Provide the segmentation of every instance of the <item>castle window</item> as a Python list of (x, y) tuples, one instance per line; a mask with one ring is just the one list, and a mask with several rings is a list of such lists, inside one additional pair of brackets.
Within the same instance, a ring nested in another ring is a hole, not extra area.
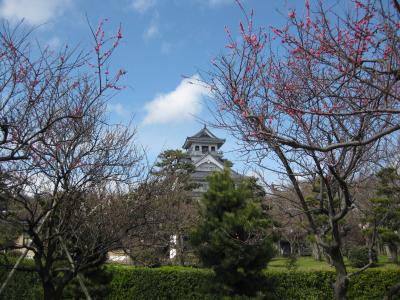
[(215, 146), (211, 146), (211, 151), (215, 152), (213, 151), (215, 151)]
[(195, 146), (195, 151), (199, 151), (200, 149), (198, 145)]
[(208, 151), (208, 146), (202, 146), (202, 153), (207, 153)]

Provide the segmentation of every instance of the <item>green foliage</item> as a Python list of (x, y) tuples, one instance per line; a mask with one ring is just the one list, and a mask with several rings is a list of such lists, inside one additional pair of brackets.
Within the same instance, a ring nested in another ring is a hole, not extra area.
[(194, 167), (189, 158), (188, 154), (180, 150), (170, 149), (166, 150), (159, 155), (155, 166), (160, 169), (164, 171), (168, 171), (172, 173), (176, 172), (178, 170), (186, 170), (190, 172), (194, 172)]
[(295, 270), (299, 267), (298, 266), (297, 256), (293, 254), (291, 254), (286, 261), (285, 264), (286, 269), (290, 271)]
[[(369, 247), (361, 246), (363, 247), (355, 247), (351, 249), (350, 250), (348, 254), (348, 258), (352, 267), (359, 268), (363, 267), (369, 263)], [(374, 263), (374, 265), (377, 261), (377, 255), (375, 250), (372, 250), (372, 259)]]
[(191, 241), (201, 262), (207, 267), (211, 267), (215, 272), (215, 286), (229, 295), (240, 295), (255, 296), (258, 291), (264, 291), (268, 290), (262, 271), (273, 256), (274, 252), (269, 234), (270, 220), (261, 207), (260, 191), (254, 188), (254, 181), (244, 180), (236, 184), (230, 175), (230, 170), (226, 167), (223, 172), (216, 172), (208, 177), (209, 189), (203, 196), (201, 204), (203, 208), (201, 222), (191, 236)]
[[(366, 222), (376, 225), (380, 239), (385, 243), (397, 244), (400, 243), (400, 238), (396, 231), (400, 228), (400, 176), (395, 168), (383, 168), (377, 175), (378, 182), (377, 187), (377, 197), (370, 199), (370, 203), (372, 206), (370, 213), (366, 218)], [(370, 234), (372, 232), (366, 232)]]
[[(109, 286), (111, 293), (103, 299), (116, 300), (134, 299), (141, 300), (164, 299), (246, 299), (244, 298), (224, 297), (217, 293), (212, 293), (209, 287), (215, 279), (214, 271), (203, 269), (176, 267), (150, 268), (139, 268), (127, 266), (107, 265), (107, 270), (114, 275)], [(334, 280), (334, 271), (268, 271), (263, 272), (267, 279), (275, 285), (274, 293), (269, 299), (302, 300), (322, 299), (327, 300), (333, 299), (331, 284)], [(361, 300), (382, 299), (386, 290), (400, 280), (400, 270), (368, 269), (351, 279), (348, 294), (348, 300)], [(6, 291), (3, 299), (43, 299), (40, 283), (35, 273), (17, 271)], [(8, 271), (0, 267), (0, 280), (3, 281)], [(24, 264), (31, 265), (31, 261)]]
[[(169, 237), (170, 236), (164, 236), (158, 240), (162, 240), (165, 245), (161, 245), (160, 246), (161, 242), (156, 242), (147, 244), (142, 246), (139, 241), (137, 245), (131, 249), (130, 250), (130, 256), (135, 266), (158, 267), (162, 266), (165, 262), (165, 261), (169, 254), (169, 246), (167, 242)], [(160, 234), (154, 238), (158, 238), (161, 234)]]
[[(25, 299), (43, 299), (43, 293), (40, 280), (36, 272), (34, 271), (16, 271), (10, 281), (6, 288), (4, 293), (0, 299), (16, 299), (20, 300)], [(16, 260), (14, 257), (5, 260), (5, 258), (1, 256), (0, 259), (0, 283), (3, 283), (11, 268), (14, 264)], [(33, 262), (26, 260), (23, 265), (24, 268), (33, 268), (34, 266)]]
[[(112, 281), (113, 273), (108, 270), (103, 266), (99, 267), (94, 267), (84, 271), (81, 276), (86, 287), (90, 295), (93, 300), (98, 299), (104, 299), (108, 296), (111, 291), (109, 284)], [(69, 299), (85, 299), (85, 296), (76, 277), (64, 290), (64, 296)]]
[[(22, 233), (20, 226), (15, 223), (8, 222), (5, 217), (7, 215), (11, 212), (9, 212), (10, 206), (9, 199), (4, 193), (0, 193), (0, 217), (1, 215), (0, 222), (0, 250), (12, 249), (14, 245), (16, 240)], [(1, 175), (0, 176), (0, 190), (1, 190), (6, 188)], [(2, 214), (8, 211), (5, 215)]]
[(111, 284), (112, 292), (109, 299), (116, 300), (135, 299), (139, 300), (158, 299), (213, 299), (216, 295), (208, 296), (207, 288), (213, 276), (213, 272), (209, 270), (178, 267), (146, 268), (134, 268), (128, 267), (114, 266), (109, 269), (114, 273), (113, 280)]
[(148, 222), (139, 236), (132, 237), (126, 242), (124, 246), (132, 260), (136, 266), (160, 266), (171, 262), (168, 257), (171, 244), (171, 236), (177, 236), (177, 243), (173, 246), (177, 251), (175, 262), (183, 265), (187, 264), (190, 257), (190, 250), (184, 241), (197, 219), (197, 203), (192, 198), (192, 190), (198, 186), (191, 181), (191, 174), (194, 172), (195, 168), (188, 154), (179, 150), (165, 150), (159, 155), (155, 164), (151, 171), (151, 178), (139, 188), (139, 196), (148, 199), (152, 206), (145, 209), (152, 212), (146, 217)]
[(275, 288), (275, 295), (277, 299), (300, 300), (310, 300), (329, 299), (333, 299), (332, 287), (331, 285), (334, 280), (334, 272), (328, 271), (305, 272), (297, 271), (291, 271), (289, 272), (267, 272), (267, 276), (273, 278), (276, 285)]
[[(382, 299), (388, 289), (400, 281), (400, 270), (385, 270), (385, 271), (373, 269), (369, 269), (354, 277), (350, 282), (350, 288), (348, 292), (348, 299), (366, 300), (377, 299)], [(392, 299), (400, 300), (400, 294)]]
[[(311, 189), (306, 195), (305, 200), (309, 209), (310, 213), (313, 217), (315, 225), (319, 227), (326, 227), (326, 224), (329, 223), (329, 216), (327, 208), (331, 206), (337, 207), (337, 200), (334, 200), (331, 204), (328, 198), (327, 190), (323, 181), (321, 181), (321, 177), (317, 176), (312, 183)], [(329, 243), (332, 239), (332, 234), (331, 230), (327, 230), (324, 234), (320, 236), (324, 241)], [(316, 243), (315, 237), (309, 236), (312, 238)]]
[(195, 171), (195, 167), (191, 161), (189, 155), (181, 150), (170, 149), (163, 152), (158, 156), (158, 159), (152, 172), (153, 175), (165, 179), (171, 176), (178, 179), (179, 183), (184, 189), (190, 191), (197, 187), (190, 181), (190, 174)]
[[(225, 297), (221, 294), (210, 291), (210, 286), (215, 279), (215, 274), (211, 270), (178, 267), (148, 268), (114, 267), (110, 268), (114, 274), (112, 285), (112, 293), (109, 298), (113, 300), (132, 299), (144, 300), (153, 299), (249, 299), (246, 297)], [(275, 287), (273, 294), (268, 299), (303, 300), (318, 300), (323, 299), (328, 300), (333, 299), (332, 286), (335, 275), (334, 271), (293, 271), (289, 272), (265, 271), (264, 273), (268, 281), (274, 283)], [(368, 270), (351, 279), (348, 293), (349, 299), (365, 300), (370, 299), (382, 299), (387, 288), (400, 280), (400, 270)]]
[(2, 220), (0, 220), (0, 249), (5, 249), (10, 248), (14, 245), (15, 241), (21, 233), (20, 232), (14, 224), (10, 224), (5, 222)]

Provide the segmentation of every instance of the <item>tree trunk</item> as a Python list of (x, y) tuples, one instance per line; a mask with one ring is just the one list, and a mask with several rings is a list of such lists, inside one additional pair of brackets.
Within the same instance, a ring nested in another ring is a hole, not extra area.
[(326, 263), (332, 266), (334, 266), (333, 261), (329, 253), (325, 253), (325, 255), (324, 255)]
[(184, 244), (183, 236), (182, 234), (178, 234), (177, 239), (177, 249), (178, 259), (181, 266), (184, 266), (185, 262)]
[(387, 243), (385, 243), (383, 247), (384, 247), (385, 253), (385, 255), (389, 257), (390, 259), (391, 254), (390, 256), (390, 252), (389, 247)]
[(312, 255), (314, 259), (318, 261), (322, 261), (322, 257), (321, 250), (320, 246), (317, 243), (313, 242), (311, 244), (312, 251)]
[(280, 256), (283, 256), (283, 250), (281, 246), (281, 241), (280, 239), (277, 243), (278, 252)]
[(44, 299), (49, 300), (58, 300), (56, 291), (54, 285), (49, 281), (44, 281), (42, 284), (44, 295)]
[(57, 289), (51, 280), (45, 280), (47, 281), (43, 281), (42, 285), (44, 294), (44, 298), (42, 299), (49, 300), (58, 300), (62, 299), (63, 292), (65, 287), (65, 284), (60, 283), (57, 287)]
[(289, 256), (293, 256), (295, 254), (295, 250), (294, 243), (290, 241), (289, 242), (289, 248), (290, 246)]
[(340, 249), (340, 247), (332, 247), (329, 251), (329, 255), (333, 265), (335, 268), (336, 272), (336, 276), (335, 281), (333, 285), (334, 293), (334, 299), (339, 300), (346, 300), (347, 298), (346, 293), (347, 295), (347, 291), (349, 280), (348, 282), (347, 272)]
[(390, 262), (396, 263), (397, 265), (398, 261), (398, 249), (397, 245), (393, 243), (389, 243), (388, 245), (389, 255), (390, 253), (389, 258)]

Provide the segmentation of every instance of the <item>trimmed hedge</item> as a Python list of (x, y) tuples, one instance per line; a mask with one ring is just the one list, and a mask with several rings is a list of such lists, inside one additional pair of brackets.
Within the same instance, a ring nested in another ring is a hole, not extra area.
[(113, 276), (110, 299), (114, 300), (135, 299), (191, 299), (213, 299), (206, 295), (208, 286), (213, 277), (213, 272), (205, 269), (200, 269), (177, 267), (145, 268), (137, 268), (121, 266), (113, 266), (109, 268), (113, 272)]
[[(288, 299), (292, 300), (299, 299), (305, 300), (318, 299), (333, 299), (333, 293), (331, 285), (335, 278), (335, 272), (331, 271), (298, 271), (294, 272), (267, 272), (268, 276), (272, 276), (277, 283), (275, 293), (279, 299)], [(382, 299), (389, 287), (400, 281), (400, 270), (369, 269), (351, 279), (348, 294), (348, 299), (367, 300), (378, 299)], [(400, 299), (400, 297), (396, 297), (395, 299)]]
[[(114, 300), (133, 299), (219, 299), (218, 295), (207, 294), (207, 288), (213, 280), (213, 273), (209, 270), (191, 268), (169, 267), (151, 269), (113, 266), (112, 269), (114, 273), (112, 284), (112, 292), (110, 299)], [(266, 277), (274, 283), (276, 299), (294, 300), (333, 299), (331, 284), (334, 280), (335, 273), (331, 271), (295, 271), (291, 272), (279, 271), (265, 271)], [(400, 281), (400, 270), (369, 269), (352, 278), (347, 298), (361, 300), (382, 299), (388, 287)]]
[[(348, 293), (348, 299), (366, 300), (377, 299), (382, 299), (385, 292), (391, 286), (400, 281), (400, 270), (389, 270), (369, 269), (352, 278), (350, 285), (350, 289)], [(400, 299), (400, 296), (398, 296), (392, 299)]]
[[(106, 267), (114, 274), (111, 283), (111, 293), (108, 299), (114, 300), (137, 299), (220, 299), (223, 297), (208, 292), (214, 276), (212, 270), (177, 267), (147, 268), (138, 268), (126, 266), (110, 265)], [(268, 280), (272, 282), (275, 288), (274, 293), (277, 299), (294, 300), (333, 299), (331, 285), (334, 279), (334, 271), (266, 271), (265, 273)], [(348, 294), (348, 299), (366, 300), (381, 299), (388, 287), (400, 281), (400, 270), (376, 269), (369, 269), (352, 278)], [(4, 299), (41, 299), (41, 287), (36, 274), (18, 271), (5, 292)], [(7, 271), (0, 267), (0, 281), (4, 281)]]
[(334, 279), (334, 272), (326, 271), (319, 271), (307, 272), (303, 271), (281, 272), (274, 271), (276, 272), (266, 272), (267, 276), (273, 278), (275, 282), (275, 294), (277, 299), (310, 300), (333, 299), (333, 293), (331, 284)]

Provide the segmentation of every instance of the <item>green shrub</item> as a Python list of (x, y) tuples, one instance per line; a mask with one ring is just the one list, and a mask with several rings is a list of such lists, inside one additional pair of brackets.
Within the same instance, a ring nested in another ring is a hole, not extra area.
[(135, 299), (139, 300), (143, 299), (147, 300), (152, 299), (213, 299), (214, 295), (207, 295), (208, 292), (207, 287), (213, 277), (212, 270), (177, 267), (148, 268), (142, 267), (135, 268), (129, 267), (113, 266), (109, 268), (113, 273), (113, 279), (111, 283), (111, 294), (109, 298), (115, 300)]
[[(214, 279), (213, 271), (202, 269), (177, 267), (149, 268), (137, 268), (114, 266), (110, 268), (114, 274), (110, 299), (114, 300), (133, 299), (251, 299), (246, 297), (228, 298), (218, 294), (211, 294), (209, 288)], [(268, 271), (263, 272), (266, 277), (275, 287), (273, 297), (266, 299), (306, 300), (333, 299), (332, 286), (335, 275), (334, 271)], [(351, 279), (348, 293), (349, 299), (365, 300), (370, 299), (381, 299), (388, 287), (400, 281), (400, 270), (391, 270), (373, 269), (365, 271)]]
[[(106, 299), (111, 291), (110, 283), (112, 279), (113, 273), (109, 269), (104, 266), (99, 266), (90, 268), (81, 273), (81, 277), (92, 299)], [(64, 289), (63, 294), (66, 299), (85, 299), (85, 296), (82, 290), (77, 278), (74, 278), (66, 288)]]
[[(389, 287), (390, 287), (399, 282), (400, 282), (400, 270), (388, 270), (370, 269), (363, 272), (351, 279), (350, 284), (350, 288), (348, 294), (348, 299), (366, 300), (377, 299), (382, 299)], [(400, 300), (400, 294), (392, 299)]]
[[(369, 263), (369, 248), (364, 246), (362, 247), (355, 247), (349, 250), (348, 258), (352, 267), (359, 268), (363, 267)], [(377, 262), (377, 255), (375, 251), (376, 250), (372, 250), (372, 257), (374, 264)]]
[[(246, 297), (226, 298), (219, 294), (212, 294), (209, 288), (215, 277), (211, 270), (179, 267), (145, 268), (138, 268), (126, 266), (107, 265), (106, 269), (113, 274), (112, 280), (109, 286), (111, 294), (106, 298), (111, 300), (142, 299), (150, 300), (155, 299), (221, 299), (251, 299)], [(272, 271), (268, 270), (264, 272), (268, 280), (275, 286), (274, 295), (268, 299), (302, 300), (333, 299), (331, 284), (334, 280), (335, 271)], [(351, 279), (348, 294), (348, 299), (361, 300), (382, 299), (387, 288), (400, 281), (400, 269), (380, 269), (376, 268), (364, 271)], [(35, 273), (18, 271), (10, 282), (3, 299), (42, 299), (41, 285)], [(8, 271), (0, 267), (0, 280), (3, 281)]]
[(271, 219), (261, 206), (262, 200), (260, 189), (255, 180), (243, 180), (239, 183), (234, 180), (228, 167), (221, 172), (215, 172), (206, 178), (210, 187), (201, 200), (200, 204), (202, 208), (200, 222), (192, 232), (190, 241), (199, 259), (203, 266), (213, 269), (215, 273), (214, 284), (214, 289), (227, 295), (239, 295), (253, 297), (258, 294), (271, 292), (272, 287), (263, 275), (263, 271), (275, 253), (270, 236), (272, 224)]
[[(284, 272), (272, 272), (268, 271), (267, 275), (273, 277), (277, 285), (275, 295), (278, 299), (293, 300), (315, 300), (324, 299), (326, 300), (333, 299), (332, 286), (335, 275), (335, 271), (306, 271)], [(382, 299), (389, 287), (400, 281), (400, 270), (369, 269), (352, 278), (351, 279), (348, 292), (348, 299), (363, 300)], [(400, 297), (396, 297), (395, 299), (400, 299)]]
[(271, 271), (267, 271), (267, 276), (273, 278), (276, 284), (275, 289), (275, 295), (277, 299), (294, 300), (310, 300), (329, 299), (333, 299), (332, 287), (332, 283), (334, 279), (334, 272), (328, 271), (316, 271), (312, 272), (298, 271), (285, 272)]
[(296, 255), (292, 254), (290, 254), (288, 258), (285, 262), (285, 266), (288, 271), (293, 271), (297, 269), (298, 267), (298, 260)]
[[(21, 271), (16, 271), (7, 286), (3, 294), (0, 299), (19, 299), (43, 299), (43, 294), (39, 278), (35, 272)], [(3, 257), (0, 257), (0, 283), (2, 284), (10, 271), (11, 266), (15, 263), (16, 258), (11, 258), (6, 262)], [(25, 267), (32, 267), (34, 262), (26, 260), (23, 265)]]

